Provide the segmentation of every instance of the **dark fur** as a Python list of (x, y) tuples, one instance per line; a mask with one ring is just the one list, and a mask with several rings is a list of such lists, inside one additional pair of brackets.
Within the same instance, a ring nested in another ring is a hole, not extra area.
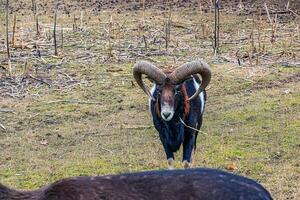
[[(201, 128), (202, 124), (201, 103), (200, 98), (197, 97), (189, 102), (189, 112), (187, 116), (184, 116), (185, 100), (180, 88), (177, 92), (177, 94), (175, 97), (175, 113), (171, 121), (165, 122), (161, 117), (159, 111), (158, 113), (157, 105), (160, 105), (160, 97), (162, 88), (160, 86), (156, 86), (156, 88), (153, 94), (155, 101), (151, 101), (151, 111), (153, 119), (154, 124), (156, 129), (159, 133), (160, 139), (164, 147), (167, 159), (172, 158), (174, 159), (174, 154), (180, 147), (183, 143), (183, 161), (186, 160), (191, 163), (191, 156), (193, 151), (196, 147), (196, 141), (198, 132), (186, 127), (181, 123), (179, 118), (182, 118), (187, 125), (199, 130)], [(189, 79), (182, 84), (181, 87), (185, 87), (189, 97), (193, 95), (196, 90), (192, 79)], [(199, 77), (195, 76), (194, 77), (199, 84), (200, 82)], [(206, 101), (206, 94), (204, 90), (204, 98)]]
[(267, 200), (272, 200), (272, 198), (267, 190), (264, 189), (261, 185), (250, 179), (219, 170), (202, 168), (202, 169), (175, 170), (169, 171), (157, 171), (118, 175), (91, 177), (79, 177), (64, 179), (34, 191), (19, 191), (8, 188), (0, 184), (0, 200), (201, 200)]

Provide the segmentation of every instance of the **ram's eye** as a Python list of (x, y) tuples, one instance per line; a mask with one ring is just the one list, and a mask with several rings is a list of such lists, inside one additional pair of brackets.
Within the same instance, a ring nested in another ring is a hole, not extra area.
[(162, 90), (161, 88), (157, 88), (156, 90), (157, 94), (161, 94)]

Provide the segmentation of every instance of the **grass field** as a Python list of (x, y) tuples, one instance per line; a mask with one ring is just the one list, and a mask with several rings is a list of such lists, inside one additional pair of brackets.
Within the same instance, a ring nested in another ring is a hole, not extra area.
[[(59, 28), (63, 23), (64, 31), (64, 45), (58, 49), (59, 55), (53, 56), (51, 29), (52, 19), (48, 16), (40, 16), (41, 35), (36, 37), (32, 16), (18, 16), (16, 45), (20, 45), (23, 39), (23, 49), (12, 47), (12, 78), (8, 78), (8, 71), (1, 68), (0, 122), (3, 127), (0, 128), (0, 182), (19, 189), (33, 189), (65, 177), (74, 176), (112, 174), (148, 170), (167, 168), (164, 152), (157, 133), (153, 127), (150, 114), (147, 110), (147, 98), (134, 82), (132, 75), (132, 66), (135, 61), (143, 59), (149, 60), (161, 66), (168, 65), (178, 66), (191, 59), (202, 58), (211, 65), (213, 76), (207, 91), (208, 97), (203, 126), (198, 137), (197, 150), (194, 156), (193, 167), (212, 167), (222, 169), (229, 169), (235, 173), (247, 176), (259, 181), (269, 190), (275, 199), (300, 199), (300, 70), (299, 66), (300, 50), (299, 24), (295, 21), (278, 25), (275, 42), (271, 43), (272, 29), (266, 20), (254, 21), (248, 16), (238, 16), (221, 12), (221, 56), (213, 56), (212, 43), (213, 14), (205, 14), (183, 9), (171, 12), (170, 39), (168, 49), (165, 48), (164, 30), (169, 14), (162, 11), (146, 10), (144, 21), (142, 11), (134, 12), (111, 13), (104, 11), (97, 15), (76, 13), (78, 30), (73, 30), (73, 16), (58, 15), (58, 44), (61, 45), (61, 32)], [(5, 61), (5, 29), (1, 29), (0, 56), (3, 68), (7, 68)], [(176, 166), (181, 169), (181, 150), (176, 155)], [(294, 66), (285, 67), (286, 62), (299, 63)], [(243, 61), (241, 67), (237, 63), (237, 57)], [(3, 25), (5, 16), (1, 14), (0, 19)], [(254, 41), (248, 38), (252, 30)], [(42, 57), (35, 56), (39, 48)], [(261, 42), (257, 37), (261, 30)]]

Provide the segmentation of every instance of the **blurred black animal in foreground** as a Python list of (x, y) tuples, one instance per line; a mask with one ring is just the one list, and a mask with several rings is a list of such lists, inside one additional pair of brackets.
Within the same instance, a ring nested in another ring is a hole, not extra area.
[(198, 169), (174, 170), (142, 172), (138, 173), (115, 175), (88, 177), (84, 176), (64, 179), (56, 182), (49, 185), (33, 191), (23, 191), (11, 189), (0, 184), (0, 200), (272, 200), (272, 198), (267, 190), (253, 180), (237, 175), (219, 170), (213, 169), (200, 168)]

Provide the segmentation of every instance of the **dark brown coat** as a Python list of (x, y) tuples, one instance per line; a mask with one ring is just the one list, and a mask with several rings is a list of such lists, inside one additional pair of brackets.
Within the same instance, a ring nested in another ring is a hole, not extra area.
[(0, 200), (272, 200), (271, 196), (263, 187), (253, 180), (226, 172), (213, 169), (206, 169), (201, 169), (176, 170), (172, 171), (160, 171), (146, 172), (118, 175), (101, 176), (93, 177), (81, 177), (69, 178), (61, 180), (37, 190), (33, 191), (19, 191), (8, 188), (0, 184)]

